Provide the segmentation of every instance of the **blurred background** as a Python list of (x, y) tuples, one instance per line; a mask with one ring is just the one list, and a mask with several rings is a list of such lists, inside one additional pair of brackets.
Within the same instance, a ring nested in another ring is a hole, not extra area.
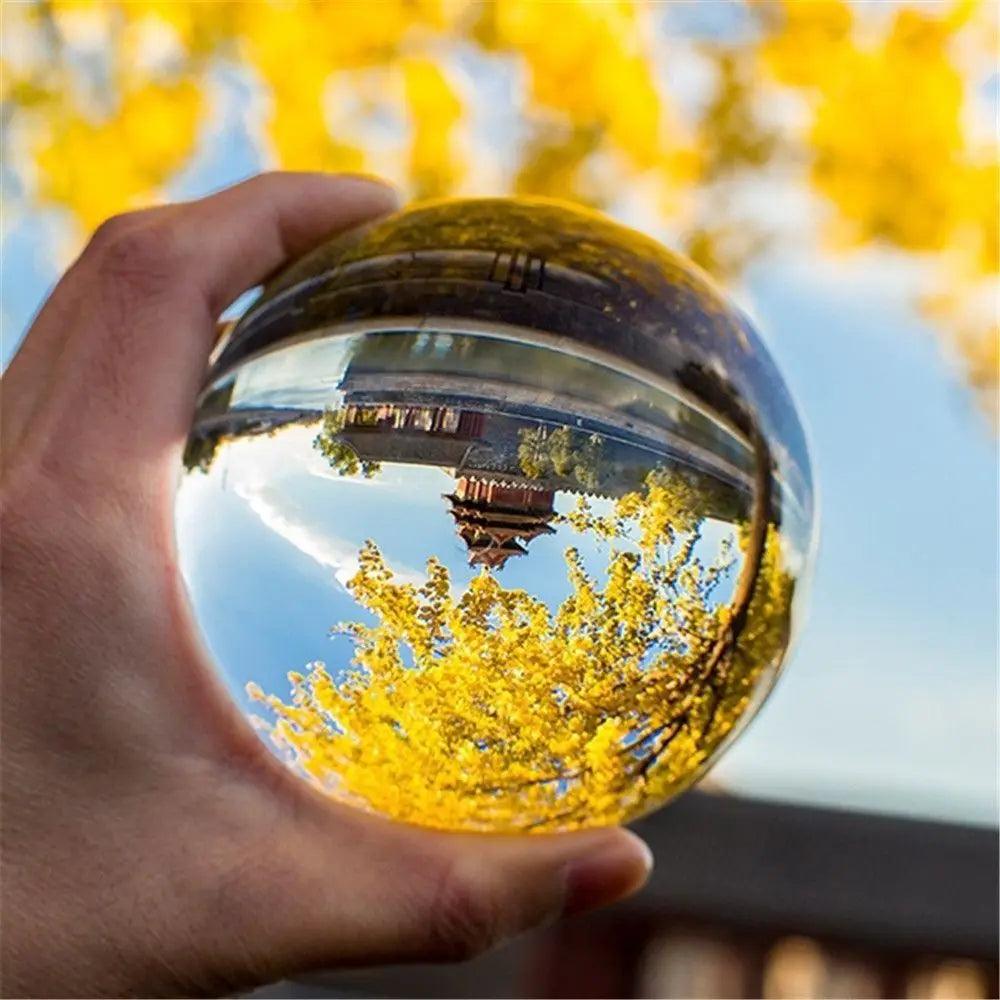
[(386, 970), (281, 987), (262, 995), (996, 997), (998, 216), (998, 5), (990, 0), (667, 2), (400, 0), (325, 3), (132, 1), (125, 3), (25, 2), (2, 5), (2, 333), (5, 364), (53, 283), (103, 218), (132, 207), (204, 194), (267, 168), (369, 171), (392, 179), (408, 198), (515, 193), (545, 194), (592, 205), (694, 257), (753, 315), (795, 394), (810, 432), (821, 497), (822, 540), (808, 616), (786, 674), (757, 720), (698, 790), (643, 824), (660, 869), (647, 893), (606, 915), (558, 927), (463, 969)]

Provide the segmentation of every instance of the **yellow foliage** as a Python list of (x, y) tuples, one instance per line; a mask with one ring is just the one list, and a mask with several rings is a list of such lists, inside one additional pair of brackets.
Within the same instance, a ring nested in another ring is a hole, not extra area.
[(762, 55), (771, 70), (782, 82), (797, 86), (817, 86), (841, 73), (844, 60), (849, 59), (853, 49), (851, 34), (854, 20), (850, 3), (845, 0), (783, 0), (777, 6), (778, 29), (767, 37), (762, 47)]
[[(196, 55), (208, 54), (234, 37), (238, 37), (244, 29), (244, 15), (253, 4), (237, 2), (178, 2), (174, 0), (128, 0), (127, 4), (118, 6), (122, 14), (133, 24), (148, 16), (169, 25), (187, 51)], [(56, 7), (67, 8), (75, 5), (63, 0), (56, 0)], [(106, 3), (101, 5), (113, 10), (115, 5)]]
[(446, 30), (454, 16), (454, 5), (442, 0), (381, 0), (376, 4), (363, 4), (342, 0), (315, 2), (308, 0), (264, 0), (243, 5), (241, 42), (252, 65), (259, 69), (271, 85), (277, 85), (284, 73), (298, 79), (318, 75), (317, 66), (326, 73), (382, 65), (399, 56), (406, 39), (416, 32)]
[[(727, 553), (709, 567), (696, 558), (697, 532), (661, 536), (659, 544), (610, 549), (602, 583), (590, 576), (575, 548), (566, 550), (568, 594), (554, 610), (524, 590), (505, 588), (486, 570), (456, 594), (448, 570), (435, 559), (428, 560), (426, 582), (420, 586), (397, 581), (374, 543), (366, 543), (349, 590), (375, 623), (350, 622), (334, 629), (354, 644), (352, 666), (332, 673), (320, 662), (291, 677), (291, 704), (249, 685), (248, 692), (276, 713), (270, 735), (321, 788), (352, 803), (407, 821), (446, 828), (546, 830), (615, 823), (633, 818), (686, 786), (739, 723), (753, 696), (769, 680), (787, 641), (792, 579), (781, 569), (777, 534), (771, 529), (760, 565), (749, 569), (757, 580), (741, 634), (731, 635), (731, 610), (711, 595), (733, 569)], [(612, 535), (622, 543), (630, 536), (642, 511), (640, 502)]]
[(811, 90), (815, 111), (809, 135), (815, 187), (838, 207), (836, 221), (842, 239), (854, 242), (884, 240), (910, 251), (934, 251), (950, 245), (958, 229), (979, 214), (982, 165), (969, 147), (964, 128), (965, 83), (952, 54), (953, 37), (967, 23), (969, 3), (961, 5), (960, 16), (948, 16), (900, 7), (883, 38), (872, 44), (853, 38), (850, 6), (841, 0), (806, 0), (782, 4), (782, 26), (762, 47), (766, 61), (778, 79)]
[(487, 37), (494, 46), (517, 51), (528, 69), (532, 99), (542, 108), (565, 114), (575, 127), (600, 126), (610, 144), (627, 155), (639, 167), (653, 166), (662, 156), (664, 97), (655, 84), (654, 67), (648, 45), (649, 33), (643, 29), (644, 12), (638, 4), (625, 0), (603, 3), (572, 0), (557, 7), (532, 0), (507, 0), (490, 5), (490, 27)]
[(947, 53), (948, 33), (943, 21), (905, 10), (900, 12), (885, 43), (873, 51), (855, 51), (823, 85), (811, 137), (815, 152), (814, 173), (817, 188), (839, 206), (841, 219), (850, 227), (854, 240), (885, 239), (909, 250), (938, 250), (946, 245), (960, 215), (968, 177), (962, 158), (964, 146), (961, 122), (963, 84)]
[[(291, 169), (334, 170), (357, 170), (362, 168), (364, 159), (362, 150), (331, 135), (326, 123), (324, 103), (325, 90), (334, 69), (364, 61), (370, 50), (370, 40), (331, 22), (331, 9), (328, 5), (262, 3), (248, 5), (246, 29), (240, 40), (248, 60), (268, 85), (271, 95), (267, 117), (268, 133), (278, 162)], [(356, 44), (345, 51), (345, 46), (351, 39)]]
[(38, 143), (36, 155), (41, 195), (58, 203), (71, 205), (86, 228), (91, 229), (115, 212), (150, 201), (184, 162), (196, 135), (203, 94), (194, 83), (184, 80), (171, 85), (148, 83), (124, 95), (116, 114), (108, 121), (92, 122), (84, 113), (68, 110), (50, 120), (47, 133)]
[[(921, 301), (964, 358), (970, 383), (989, 401), (995, 400), (998, 378), (995, 304), (1000, 248), (997, 157), (995, 143), (983, 150), (970, 139), (966, 125), (970, 87), (957, 59), (958, 44), (986, 47), (995, 63), (996, 7), (977, 0), (965, 0), (927, 10), (900, 6), (881, 39), (863, 39), (846, 0), (783, 0), (777, 25), (761, 48), (766, 64), (780, 81), (806, 89), (814, 110), (808, 136), (814, 187), (837, 207), (829, 229), (837, 243), (852, 245), (880, 241), (908, 251), (939, 254), (938, 276), (947, 285)], [(970, 321), (962, 301), (992, 296), (991, 316), (981, 309)]]
[[(678, 232), (678, 242), (718, 274), (732, 278), (768, 243), (766, 227), (738, 213), (740, 186), (776, 162), (795, 166), (832, 209), (829, 230), (837, 247), (878, 242), (929, 258), (934, 290), (932, 316), (968, 359), (977, 384), (996, 384), (986, 339), (944, 302), (959, 302), (998, 270), (996, 143), (980, 148), (968, 122), (975, 89), (996, 62), (996, 6), (979, 0), (923, 5), (858, 7), (845, 0), (761, 0), (748, 5), (761, 30), (706, 46), (700, 55), (718, 84), (706, 102), (678, 101), (673, 91), (675, 41), (658, 28), (661, 10), (640, 0), (478, 3), (473, 0), (384, 0), (374, 3), (267, 0), (228, 3), (140, 0), (101, 3), (54, 0), (47, 3), (7, 4), (2, 98), (5, 128), (18, 132), (35, 159), (24, 186), (45, 201), (68, 207), (87, 229), (113, 213), (152, 199), (191, 156), (208, 112), (207, 87), (219, 65), (236, 66), (261, 87), (260, 136), (275, 165), (301, 169), (385, 170), (415, 196), (445, 195), (461, 189), (473, 134), (508, 172), (507, 190), (572, 198), (598, 205), (637, 197)], [(500, 65), (514, 71), (509, 97), (510, 134), (489, 135), (464, 130), (497, 94), (471, 74), (460, 92), (451, 67), (473, 56), (489, 77)], [(772, 89), (799, 94), (806, 118), (802, 129), (767, 119)], [(404, 124), (396, 147), (372, 146), (372, 123), (387, 112)], [(169, 56), (150, 59), (149, 42), (167, 48)]]
[(457, 183), (462, 173), (452, 136), (455, 127), (462, 118), (462, 102), (440, 67), (431, 58), (405, 58), (402, 64), (406, 99), (412, 123), (412, 137), (410, 145), (409, 173), (416, 197), (431, 197), (448, 193)]
[(605, 515), (594, 515), (586, 496), (578, 499), (575, 509), (566, 516), (566, 520), (578, 531), (595, 533), (600, 538), (622, 537), (629, 533), (630, 526), (634, 526), (638, 546), (647, 558), (654, 558), (658, 547), (666, 540), (696, 532), (706, 506), (705, 486), (682, 474), (657, 468), (647, 474), (643, 491), (630, 492), (616, 499), (612, 513)]

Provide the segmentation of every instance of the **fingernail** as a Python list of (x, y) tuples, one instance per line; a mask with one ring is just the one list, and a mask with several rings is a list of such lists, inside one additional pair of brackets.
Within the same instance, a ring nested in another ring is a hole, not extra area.
[(635, 835), (628, 833), (626, 837), (621, 837), (613, 844), (570, 863), (567, 870), (563, 915), (568, 916), (583, 913), (615, 902), (632, 894), (645, 884), (653, 867), (653, 856), (647, 845)]

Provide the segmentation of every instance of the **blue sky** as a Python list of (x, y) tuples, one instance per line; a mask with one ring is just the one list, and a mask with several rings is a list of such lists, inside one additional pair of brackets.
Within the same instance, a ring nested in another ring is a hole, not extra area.
[(883, 809), (990, 820), (996, 817), (997, 469), (995, 440), (941, 357), (934, 336), (905, 303), (893, 270), (876, 259), (845, 262), (820, 258), (773, 261), (751, 276), (752, 307), (799, 403), (810, 432), (820, 496), (822, 532), (809, 616), (791, 666), (758, 721), (720, 769), (720, 777), (754, 791), (800, 797), (811, 798), (823, 787), (822, 800)]
[[(997, 821), (997, 462), (995, 438), (943, 357), (934, 334), (908, 304), (911, 276), (878, 255), (832, 258), (817, 252), (771, 256), (757, 265), (736, 295), (758, 324), (798, 400), (811, 440), (821, 510), (822, 538), (806, 619), (785, 674), (757, 719), (712, 773), (713, 779), (740, 793), (981, 822)], [(338, 618), (336, 608), (303, 600), (302, 594), (320, 585), (330, 590), (330, 567), (304, 555), (290, 564), (284, 539), (263, 525), (246, 500), (230, 494), (218, 509), (228, 531), (205, 532), (216, 575), (203, 574), (205, 616), (224, 623), (212, 643), (228, 657), (277, 663), (279, 672), (331, 654), (326, 628)], [(4, 363), (56, 277), (62, 229), (57, 215), (25, 216), (4, 235), (1, 269)], [(176, 183), (174, 193), (188, 197), (246, 175), (257, 162), (244, 137), (223, 122), (220, 133)], [(240, 622), (251, 621), (262, 601), (269, 602), (293, 644), (268, 652)], [(234, 588), (229, 533), (241, 531), (256, 541), (239, 552), (239, 576), (256, 581), (254, 588)]]

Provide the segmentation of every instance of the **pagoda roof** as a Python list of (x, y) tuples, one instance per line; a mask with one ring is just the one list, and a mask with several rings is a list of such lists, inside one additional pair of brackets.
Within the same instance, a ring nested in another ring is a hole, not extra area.
[(486, 504), (472, 503), (457, 499), (453, 494), (446, 494), (445, 498), (451, 501), (450, 513), (458, 520), (467, 520), (498, 525), (507, 525), (531, 527), (538, 525), (547, 525), (553, 514), (552, 510), (533, 511), (494, 507)]
[(508, 559), (513, 556), (525, 555), (527, 550), (522, 547), (513, 549), (498, 547), (483, 547), (481, 548), (470, 549), (469, 565), (483, 565), (493, 568), (502, 568)]
[[(542, 535), (555, 533), (549, 522), (555, 514), (551, 506), (551, 494), (539, 496), (525, 506), (508, 506), (510, 498), (505, 497), (507, 504), (479, 498), (469, 499), (459, 495), (461, 487), (457, 492), (443, 495), (450, 502), (449, 512), (455, 520), (458, 533), (468, 548), (470, 565), (483, 565), (493, 568), (501, 568), (510, 557), (527, 554), (526, 543)], [(531, 507), (540, 500), (549, 500), (548, 506)], [(533, 488), (530, 493), (537, 494), (537, 488)]]
[(496, 531), (489, 529), (483, 529), (473, 526), (463, 526), (459, 531), (460, 536), (472, 547), (498, 547), (508, 549), (512, 551), (527, 551), (517, 540), (518, 536), (514, 533), (502, 530)]
[(506, 527), (489, 525), (485, 526), (464, 523), (459, 526), (459, 534), (469, 542), (470, 536), (473, 541), (480, 538), (488, 538), (498, 543), (505, 544), (516, 541), (520, 537), (526, 539), (530, 532), (523, 531), (516, 527)]

